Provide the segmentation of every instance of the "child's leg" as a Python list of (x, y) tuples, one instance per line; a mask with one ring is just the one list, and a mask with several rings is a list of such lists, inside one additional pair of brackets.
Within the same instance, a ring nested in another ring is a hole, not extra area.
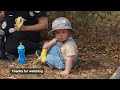
[(50, 48), (47, 54), (47, 64), (52, 68), (60, 69), (64, 69), (65, 67), (65, 63), (63, 59), (62, 55), (60, 51), (60, 47), (59, 46), (55, 44), (55, 45)]

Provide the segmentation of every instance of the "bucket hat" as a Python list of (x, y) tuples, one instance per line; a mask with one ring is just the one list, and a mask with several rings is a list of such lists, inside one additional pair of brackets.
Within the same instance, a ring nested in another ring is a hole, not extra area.
[(66, 29), (71, 30), (71, 33), (74, 34), (78, 34), (78, 32), (74, 29), (72, 27), (70, 22), (67, 18), (63, 17), (60, 17), (56, 19), (52, 22), (52, 31), (51, 29), (48, 33), (49, 36), (54, 36), (54, 31), (62, 29)]

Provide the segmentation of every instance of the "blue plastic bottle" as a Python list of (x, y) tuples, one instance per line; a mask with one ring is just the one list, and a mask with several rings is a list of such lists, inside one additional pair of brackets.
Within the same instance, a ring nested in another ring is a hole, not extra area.
[(25, 48), (22, 44), (21, 42), (20, 44), (17, 49), (18, 49), (19, 58), (18, 59), (18, 63), (21, 64), (26, 64), (27, 62), (26, 61), (25, 52)]

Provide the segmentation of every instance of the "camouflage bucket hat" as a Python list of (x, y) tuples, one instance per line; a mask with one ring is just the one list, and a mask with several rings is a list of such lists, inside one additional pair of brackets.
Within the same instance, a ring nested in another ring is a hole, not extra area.
[(56, 19), (52, 22), (52, 31), (51, 29), (48, 33), (49, 36), (54, 36), (54, 31), (62, 29), (66, 29), (71, 30), (72, 34), (78, 34), (78, 32), (74, 29), (72, 27), (70, 22), (67, 18), (61, 17), (60, 17)]

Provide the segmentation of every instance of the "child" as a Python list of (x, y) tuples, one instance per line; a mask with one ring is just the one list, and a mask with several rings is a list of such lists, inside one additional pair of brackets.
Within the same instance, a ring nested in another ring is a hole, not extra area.
[(43, 49), (46, 50), (47, 53), (46, 58), (46, 62), (49, 66), (51, 68), (62, 69), (66, 69), (63, 71), (59, 73), (63, 75), (65, 74), (69, 74), (71, 70), (75, 65), (77, 60), (78, 54), (77, 46), (75, 41), (74, 40), (71, 36), (71, 34), (77, 34), (77, 30), (76, 32), (71, 26), (71, 24), (69, 20), (63, 17), (60, 17), (56, 19), (52, 22), (52, 30), (48, 32), (48, 35), (54, 37), (51, 41), (47, 42), (43, 45)]

